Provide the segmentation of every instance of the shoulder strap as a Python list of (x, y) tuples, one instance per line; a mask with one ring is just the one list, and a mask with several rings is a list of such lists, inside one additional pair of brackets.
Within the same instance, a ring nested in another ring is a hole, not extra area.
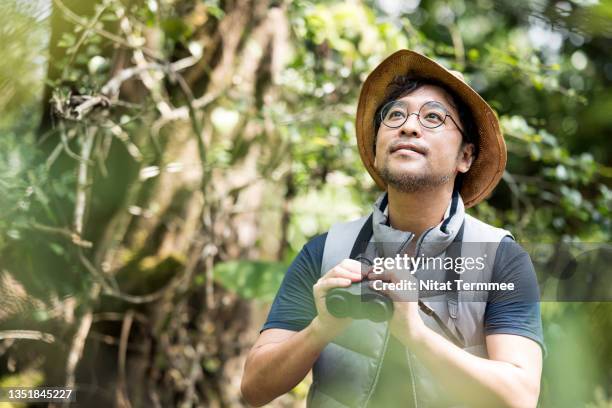
[[(464, 221), (454, 239), (452, 244), (451, 244), (447, 253), (448, 257), (453, 259), (453, 265), (455, 265), (455, 269), (446, 269), (446, 282), (450, 281), (455, 282), (455, 280), (460, 279), (460, 275), (456, 271), (457, 260), (461, 255), (461, 244), (463, 236), (465, 221)], [(447, 294), (447, 302), (449, 314), (453, 319), (457, 319), (458, 303), (458, 287), (453, 284), (453, 290)]]
[[(370, 215), (353, 221), (335, 224), (329, 230), (326, 240), (323, 255), (320, 274), (323, 275), (342, 260), (348, 257), (352, 259), (358, 259), (363, 262), (371, 264), (372, 262), (364, 257), (368, 244), (373, 234), (373, 215), (371, 212)], [(389, 196), (385, 194), (379, 206), (382, 212), (387, 205)]]
[[(351, 259), (358, 259), (363, 260), (362, 256), (365, 252), (368, 244), (373, 234), (373, 228), (372, 224), (374, 215), (370, 214), (358, 234), (351, 251), (350, 256)], [(368, 261), (367, 263), (373, 263)]]
[(357, 256), (361, 248), (365, 248), (370, 238), (366, 236), (368, 233), (371, 238), (372, 232), (372, 221), (371, 217), (363, 217), (354, 221), (335, 224), (329, 230), (325, 241), (320, 274), (323, 275), (345, 258)]

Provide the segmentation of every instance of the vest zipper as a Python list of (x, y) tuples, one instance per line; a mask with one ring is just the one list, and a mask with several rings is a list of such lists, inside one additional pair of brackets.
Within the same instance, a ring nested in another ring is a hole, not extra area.
[(417, 395), (417, 391), (413, 373), (411, 361), (412, 359), (412, 354), (409, 349), (406, 349), (407, 354), (408, 358), (408, 364), (410, 375), (411, 382), (413, 393), (414, 408), (418, 408)]
[(414, 236), (414, 234), (411, 234), (401, 246), (397, 252), (398, 254), (402, 254), (405, 250), (408, 245), (412, 240)]
[[(364, 408), (368, 405), (377, 383), (385, 353), (388, 345), (389, 327), (387, 323), (385, 335), (384, 347), (378, 365), (374, 380), (364, 406)], [(414, 408), (418, 408), (416, 385), (411, 361), (411, 352), (407, 349), (406, 349), (408, 357), (408, 365), (413, 393)], [(415, 256), (418, 256), (420, 251), (421, 245), (424, 239), (429, 232), (436, 227), (431, 227), (422, 234), (417, 243), (416, 248)], [(413, 233), (402, 245), (397, 253), (401, 253), (414, 236)]]
[(419, 256), (419, 255), (423, 241), (427, 234), (434, 229), (435, 229), (435, 227), (431, 227), (425, 231), (419, 238), (417, 242), (415, 255), (413, 256)]
[(388, 346), (389, 333), (390, 333), (389, 325), (390, 324), (386, 323), (385, 333), (385, 337), (382, 352), (379, 360), (377, 366), (376, 371), (372, 385), (370, 386), (370, 390), (363, 406), (363, 408), (366, 408), (375, 390), (384, 359), (385, 354)]
[[(410, 376), (414, 406), (414, 408), (418, 408), (418, 403), (416, 381), (415, 383), (414, 373), (412, 365), (412, 353), (407, 347), (406, 349), (408, 365)], [(418, 257), (421, 251), (421, 247), (424, 240), (428, 233), (432, 231), (436, 227), (431, 227), (422, 234), (418, 239), (414, 256)]]

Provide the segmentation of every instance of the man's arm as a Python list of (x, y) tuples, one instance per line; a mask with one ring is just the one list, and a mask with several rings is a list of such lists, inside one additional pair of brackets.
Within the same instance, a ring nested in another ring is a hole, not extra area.
[(306, 328), (298, 332), (282, 329), (270, 329), (263, 331), (247, 357), (241, 385), (241, 393), (250, 405), (257, 406), (262, 406), (295, 387), (309, 372), (320, 353), (330, 340), (321, 330), (319, 321), (316, 317)]
[(492, 278), (494, 282), (514, 282), (516, 291), (506, 293), (499, 291), (490, 293), (489, 301), (485, 315), (485, 336), (489, 359), (478, 358), (457, 347), (431, 330), (421, 330), (413, 347), (419, 358), (437, 375), (444, 386), (460, 398), (474, 405), (489, 406), (535, 407), (538, 401), (542, 366), (542, 349), (537, 341), (542, 342), (538, 284), (529, 256), (513, 239), (504, 239), (497, 250)]
[(351, 323), (351, 318), (336, 318), (330, 315), (325, 306), (325, 297), (328, 291), (335, 287), (345, 287), (362, 279), (360, 263), (354, 260), (346, 259), (328, 272), (315, 283), (312, 289), (317, 314), (308, 326), (299, 332), (281, 329), (270, 329), (263, 331), (248, 355), (241, 385), (241, 392), (249, 404), (256, 406), (264, 405), (280, 395), (289, 391), (303, 379), (311, 368), (325, 346)]
[(525, 337), (505, 334), (495, 334), (486, 336), (489, 359), (477, 357), (463, 350), (424, 325), (420, 330), (415, 330), (407, 344), (421, 362), (434, 374), (440, 385), (471, 406), (482, 406), (535, 407), (538, 401), (542, 366), (542, 350), (536, 342)]

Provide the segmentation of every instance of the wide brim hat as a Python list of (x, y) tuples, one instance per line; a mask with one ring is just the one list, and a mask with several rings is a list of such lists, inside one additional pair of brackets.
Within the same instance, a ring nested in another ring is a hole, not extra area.
[(501, 179), (506, 165), (507, 155), (506, 147), (497, 116), (493, 110), (476, 91), (471, 88), (463, 79), (462, 75), (456, 71), (451, 71), (431, 59), (411, 50), (400, 50), (389, 56), (372, 71), (363, 84), (359, 99), (356, 117), (356, 133), (358, 146), (361, 158), (367, 170), (380, 188), (386, 190), (387, 186), (374, 166), (374, 152), (375, 128), (374, 117), (379, 106), (385, 99), (388, 84), (397, 76), (405, 75), (436, 80), (455, 92), (471, 110), (478, 134), (478, 154), (468, 172), (465, 173), (460, 193), (466, 208), (471, 207), (488, 197)]

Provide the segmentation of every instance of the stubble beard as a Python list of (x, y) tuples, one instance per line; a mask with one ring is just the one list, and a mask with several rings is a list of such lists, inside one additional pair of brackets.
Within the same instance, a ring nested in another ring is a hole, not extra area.
[(388, 185), (392, 186), (399, 191), (405, 193), (413, 193), (433, 190), (447, 183), (452, 179), (454, 172), (443, 174), (437, 174), (431, 171), (427, 171), (416, 174), (406, 171), (392, 170), (389, 165), (389, 160), (386, 160), (379, 170), (379, 172), (382, 178)]

